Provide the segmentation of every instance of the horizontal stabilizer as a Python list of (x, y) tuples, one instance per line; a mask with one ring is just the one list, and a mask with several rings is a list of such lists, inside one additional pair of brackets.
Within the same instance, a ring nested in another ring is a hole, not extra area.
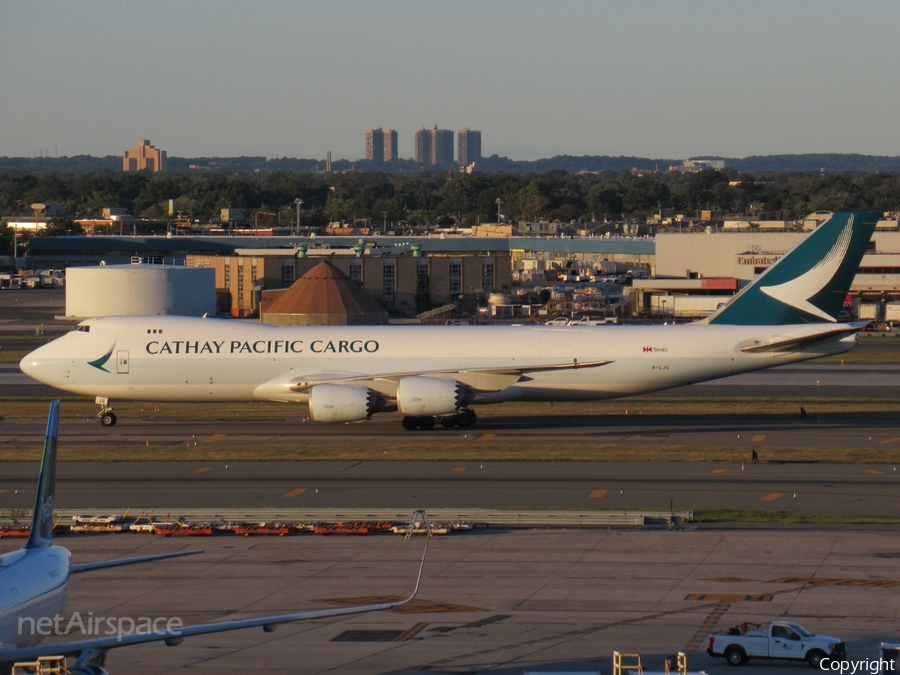
[(794, 352), (827, 341), (848, 336), (857, 332), (866, 324), (861, 324), (855, 327), (844, 323), (840, 328), (805, 336), (781, 339), (777, 338), (769, 342), (742, 346), (740, 351), (755, 353), (761, 352), (766, 353), (785, 353)]
[(202, 549), (150, 555), (132, 558), (102, 561), (90, 563), (71, 565), (69, 570), (71, 574), (133, 564), (185, 556), (193, 555), (202, 553)]

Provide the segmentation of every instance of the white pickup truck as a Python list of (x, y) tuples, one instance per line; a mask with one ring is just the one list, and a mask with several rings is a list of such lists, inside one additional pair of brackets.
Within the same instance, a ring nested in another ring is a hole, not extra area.
[(744, 623), (734, 627), (724, 633), (714, 633), (709, 636), (708, 654), (712, 656), (723, 656), (730, 665), (738, 666), (753, 658), (783, 659), (807, 662), (811, 667), (818, 668), (822, 659), (829, 658), (844, 660), (846, 653), (844, 643), (838, 638), (814, 635), (796, 623), (788, 622), (773, 622), (768, 628), (764, 628)]

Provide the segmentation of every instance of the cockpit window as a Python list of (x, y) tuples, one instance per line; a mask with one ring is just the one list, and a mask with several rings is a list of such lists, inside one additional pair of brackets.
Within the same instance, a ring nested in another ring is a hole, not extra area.
[(76, 330), (78, 332), (90, 332), (90, 325), (79, 325)]

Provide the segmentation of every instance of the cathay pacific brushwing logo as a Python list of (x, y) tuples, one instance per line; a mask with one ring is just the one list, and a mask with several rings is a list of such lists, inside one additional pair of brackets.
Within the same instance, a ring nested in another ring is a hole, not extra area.
[(854, 220), (851, 216), (828, 254), (807, 272), (784, 283), (773, 286), (761, 286), (760, 290), (769, 296), (792, 307), (830, 322), (837, 322), (835, 318), (810, 302), (812, 298), (829, 284), (838, 271), (850, 246)]
[(89, 365), (105, 372), (111, 372), (104, 367), (109, 360), (115, 348), (115, 342), (109, 351), (99, 358), (93, 361), (88, 362)]

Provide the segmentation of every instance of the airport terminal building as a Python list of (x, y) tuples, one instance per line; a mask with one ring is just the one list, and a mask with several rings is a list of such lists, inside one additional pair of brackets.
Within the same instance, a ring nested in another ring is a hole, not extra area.
[[(426, 296), (431, 304), (457, 301), (461, 296), (508, 292), (516, 285), (548, 286), (556, 282), (555, 274), (531, 274), (570, 263), (590, 268), (641, 268), (650, 272), (652, 279), (635, 279), (628, 303), (635, 314), (686, 319), (704, 317), (797, 244), (808, 232), (794, 230), (744, 227), (660, 232), (654, 237), (482, 237), (460, 236), (401, 237), (352, 237), (102, 236), (35, 238), (30, 244), (34, 269), (62, 269), (73, 266), (129, 263), (135, 256), (146, 262), (185, 261), (189, 265), (215, 268), (220, 313), (255, 314), (260, 291), (286, 288), (325, 257), (387, 308), (409, 315), (418, 313)], [(893, 303), (900, 303), (900, 232), (894, 220), (880, 222), (851, 290), (853, 316), (879, 321), (894, 321)]]

